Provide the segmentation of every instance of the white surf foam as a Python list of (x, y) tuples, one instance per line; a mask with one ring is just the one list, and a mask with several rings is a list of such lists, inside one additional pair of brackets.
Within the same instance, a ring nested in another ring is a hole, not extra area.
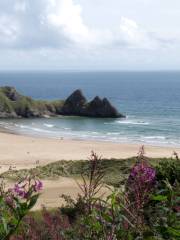
[(16, 123), (16, 126), (24, 130), (28, 130), (36, 132), (47, 133), (52, 133), (52, 132), (41, 128), (33, 127), (26, 125), (17, 125)]
[(147, 139), (148, 141), (148, 139), (153, 140), (164, 140), (168, 139), (164, 136), (147, 136), (143, 137), (143, 139)]
[(135, 125), (149, 125), (149, 122), (147, 122), (139, 120), (140, 121), (132, 120), (119, 120), (115, 122), (119, 124)]
[(44, 123), (43, 125), (46, 127), (51, 128), (55, 127), (54, 126), (53, 124), (48, 124)]
[(122, 119), (124, 120), (119, 120), (111, 122), (106, 122), (103, 124), (112, 125), (120, 124), (131, 125), (148, 125), (151, 123), (141, 120), (134, 120), (124, 119), (126, 120)]

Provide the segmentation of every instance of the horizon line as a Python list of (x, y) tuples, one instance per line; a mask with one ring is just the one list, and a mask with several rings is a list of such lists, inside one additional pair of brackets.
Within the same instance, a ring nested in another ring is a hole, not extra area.
[(170, 70), (162, 69), (155, 69), (149, 70), (151, 69), (137, 70), (129, 70), (123, 69), (125, 70), (113, 69), (93, 69), (95, 70), (91, 69), (0, 69), (0, 72), (127, 72), (131, 73), (136, 72), (180, 72), (180, 69), (168, 69)]

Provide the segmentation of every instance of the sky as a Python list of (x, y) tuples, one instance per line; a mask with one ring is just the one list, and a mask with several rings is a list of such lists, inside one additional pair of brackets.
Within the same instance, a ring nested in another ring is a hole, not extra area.
[(108, 70), (144, 70), (180, 70), (180, 0), (75, 0), (0, 0), (0, 70)]

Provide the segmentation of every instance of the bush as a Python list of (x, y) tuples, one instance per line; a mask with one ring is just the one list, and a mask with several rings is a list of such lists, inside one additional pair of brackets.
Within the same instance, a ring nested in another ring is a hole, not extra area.
[(25, 117), (25, 118), (28, 117), (34, 116), (33, 112), (35, 107), (34, 105), (34, 101), (31, 98), (22, 96), (21, 98), (16, 101), (12, 103), (15, 111), (18, 116)]
[(144, 157), (144, 148), (142, 148), (138, 156), (134, 165), (131, 169), (128, 178), (124, 187), (111, 189), (111, 193), (106, 197), (100, 194), (100, 190), (104, 187), (103, 182), (105, 171), (102, 165), (102, 160), (96, 154), (92, 153), (88, 164), (84, 166), (82, 174), (82, 184), (78, 183), (81, 193), (75, 201), (68, 196), (62, 196), (66, 201), (66, 205), (60, 209), (53, 212), (43, 209), (41, 218), (29, 217), (25, 219), (17, 237), (12, 240), (36, 239), (43, 240), (92, 240), (96, 239), (101, 240), (132, 240), (136, 239), (153, 240), (164, 240), (162, 239), (175, 240), (180, 239), (180, 228), (179, 224), (180, 202), (179, 194), (180, 190), (180, 185), (178, 172), (179, 162), (178, 158), (171, 161), (165, 160), (155, 168), (149, 163), (148, 159)]
[(152, 196), (151, 201), (146, 207), (146, 216), (148, 219), (148, 225), (150, 226), (151, 232), (154, 236), (158, 236), (160, 239), (164, 239), (171, 240), (180, 239), (180, 207), (179, 209), (180, 203), (180, 183), (176, 183), (175, 185), (171, 185), (167, 180), (165, 181), (164, 182), (164, 187), (160, 189), (156, 189), (156, 193)]
[[(75, 225), (72, 229), (71, 234), (69, 239), (100, 239), (105, 240), (122, 239), (126, 240), (131, 239), (148, 239), (154, 240), (167, 239), (172, 240), (179, 239), (180, 235), (179, 222), (179, 182), (177, 177), (173, 186), (167, 181), (165, 181), (166, 176), (162, 176), (159, 180), (159, 175), (156, 175), (161, 167), (161, 163), (156, 169), (149, 164), (148, 159), (144, 157), (144, 151), (142, 147), (136, 163), (132, 168), (126, 184), (125, 191), (122, 192), (116, 189), (108, 197), (104, 199), (93, 196), (88, 201), (84, 201), (85, 206), (88, 207), (90, 201), (91, 205), (90, 211), (86, 211), (78, 217)], [(83, 197), (80, 199), (86, 199), (86, 196), (91, 196), (85, 192), (90, 188), (85, 187), (86, 191), (83, 190)], [(91, 183), (91, 178), (90, 176), (86, 179)], [(177, 168), (173, 170), (175, 175), (176, 173)], [(162, 181), (166, 182), (162, 186)], [(170, 165), (163, 163), (168, 166)]]
[(11, 240), (65, 240), (64, 232), (69, 228), (69, 223), (68, 218), (62, 215), (61, 216), (60, 210), (52, 211), (47, 211), (44, 207), (40, 215), (41, 216), (36, 217), (30, 216), (25, 217), (25, 218), (17, 236), (12, 237)]
[(175, 159), (172, 158), (172, 159), (160, 162), (158, 166), (157, 167), (157, 177), (158, 181), (168, 180), (170, 184), (174, 184), (176, 181), (180, 182), (180, 160), (177, 155), (178, 154), (174, 153), (175, 155)]
[(1, 92), (1, 89), (0, 92), (0, 112), (4, 112), (9, 113), (13, 112), (13, 109), (8, 98)]
[(36, 203), (37, 200), (39, 196), (39, 192), (42, 188), (42, 183), (38, 180), (34, 178), (30, 177), (28, 177), (14, 185), (14, 187), (10, 189), (6, 190), (5, 191), (5, 186), (3, 182), (1, 183), (0, 192), (0, 239), (5, 240), (9, 240), (11, 236), (15, 233), (19, 226), (22, 220), (28, 213), (33, 207)]

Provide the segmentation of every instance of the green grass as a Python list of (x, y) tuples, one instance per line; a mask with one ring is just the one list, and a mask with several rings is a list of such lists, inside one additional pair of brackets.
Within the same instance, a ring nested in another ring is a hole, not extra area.
[(0, 111), (3, 112), (9, 113), (13, 111), (13, 108), (10, 101), (4, 94), (1, 90), (0, 88)]
[[(26, 169), (17, 171), (17, 170), (10, 171), (4, 172), (6, 173), (1, 174), (1, 177), (11, 180), (15, 181), (31, 173), (38, 175), (41, 179), (57, 179), (62, 176), (65, 177), (71, 177), (75, 178), (80, 176), (83, 171), (88, 167), (88, 161), (86, 160), (80, 160), (78, 161), (59, 161), (52, 163), (49, 164), (45, 166), (40, 166), (33, 169), (28, 170)], [(134, 158), (122, 159), (103, 159), (102, 162), (102, 167), (105, 173), (103, 181), (107, 184), (109, 185), (118, 186), (122, 184), (126, 180), (129, 173), (129, 171), (132, 166), (136, 161), (136, 157), (132, 157)], [(155, 166), (161, 161), (164, 161), (168, 159), (164, 158), (154, 158), (149, 160), (152, 165)]]
[(18, 115), (16, 116), (26, 117), (30, 115), (34, 112), (40, 115), (47, 114), (49, 113), (53, 115), (59, 114), (64, 102), (63, 100), (57, 100), (49, 101), (39, 100), (35, 100), (29, 97), (24, 96), (20, 94), (14, 89), (12, 90), (18, 95), (19, 95), (18, 99), (16, 101), (12, 101), (8, 96), (9, 87), (0, 87), (0, 112), (9, 113), (15, 113)]

